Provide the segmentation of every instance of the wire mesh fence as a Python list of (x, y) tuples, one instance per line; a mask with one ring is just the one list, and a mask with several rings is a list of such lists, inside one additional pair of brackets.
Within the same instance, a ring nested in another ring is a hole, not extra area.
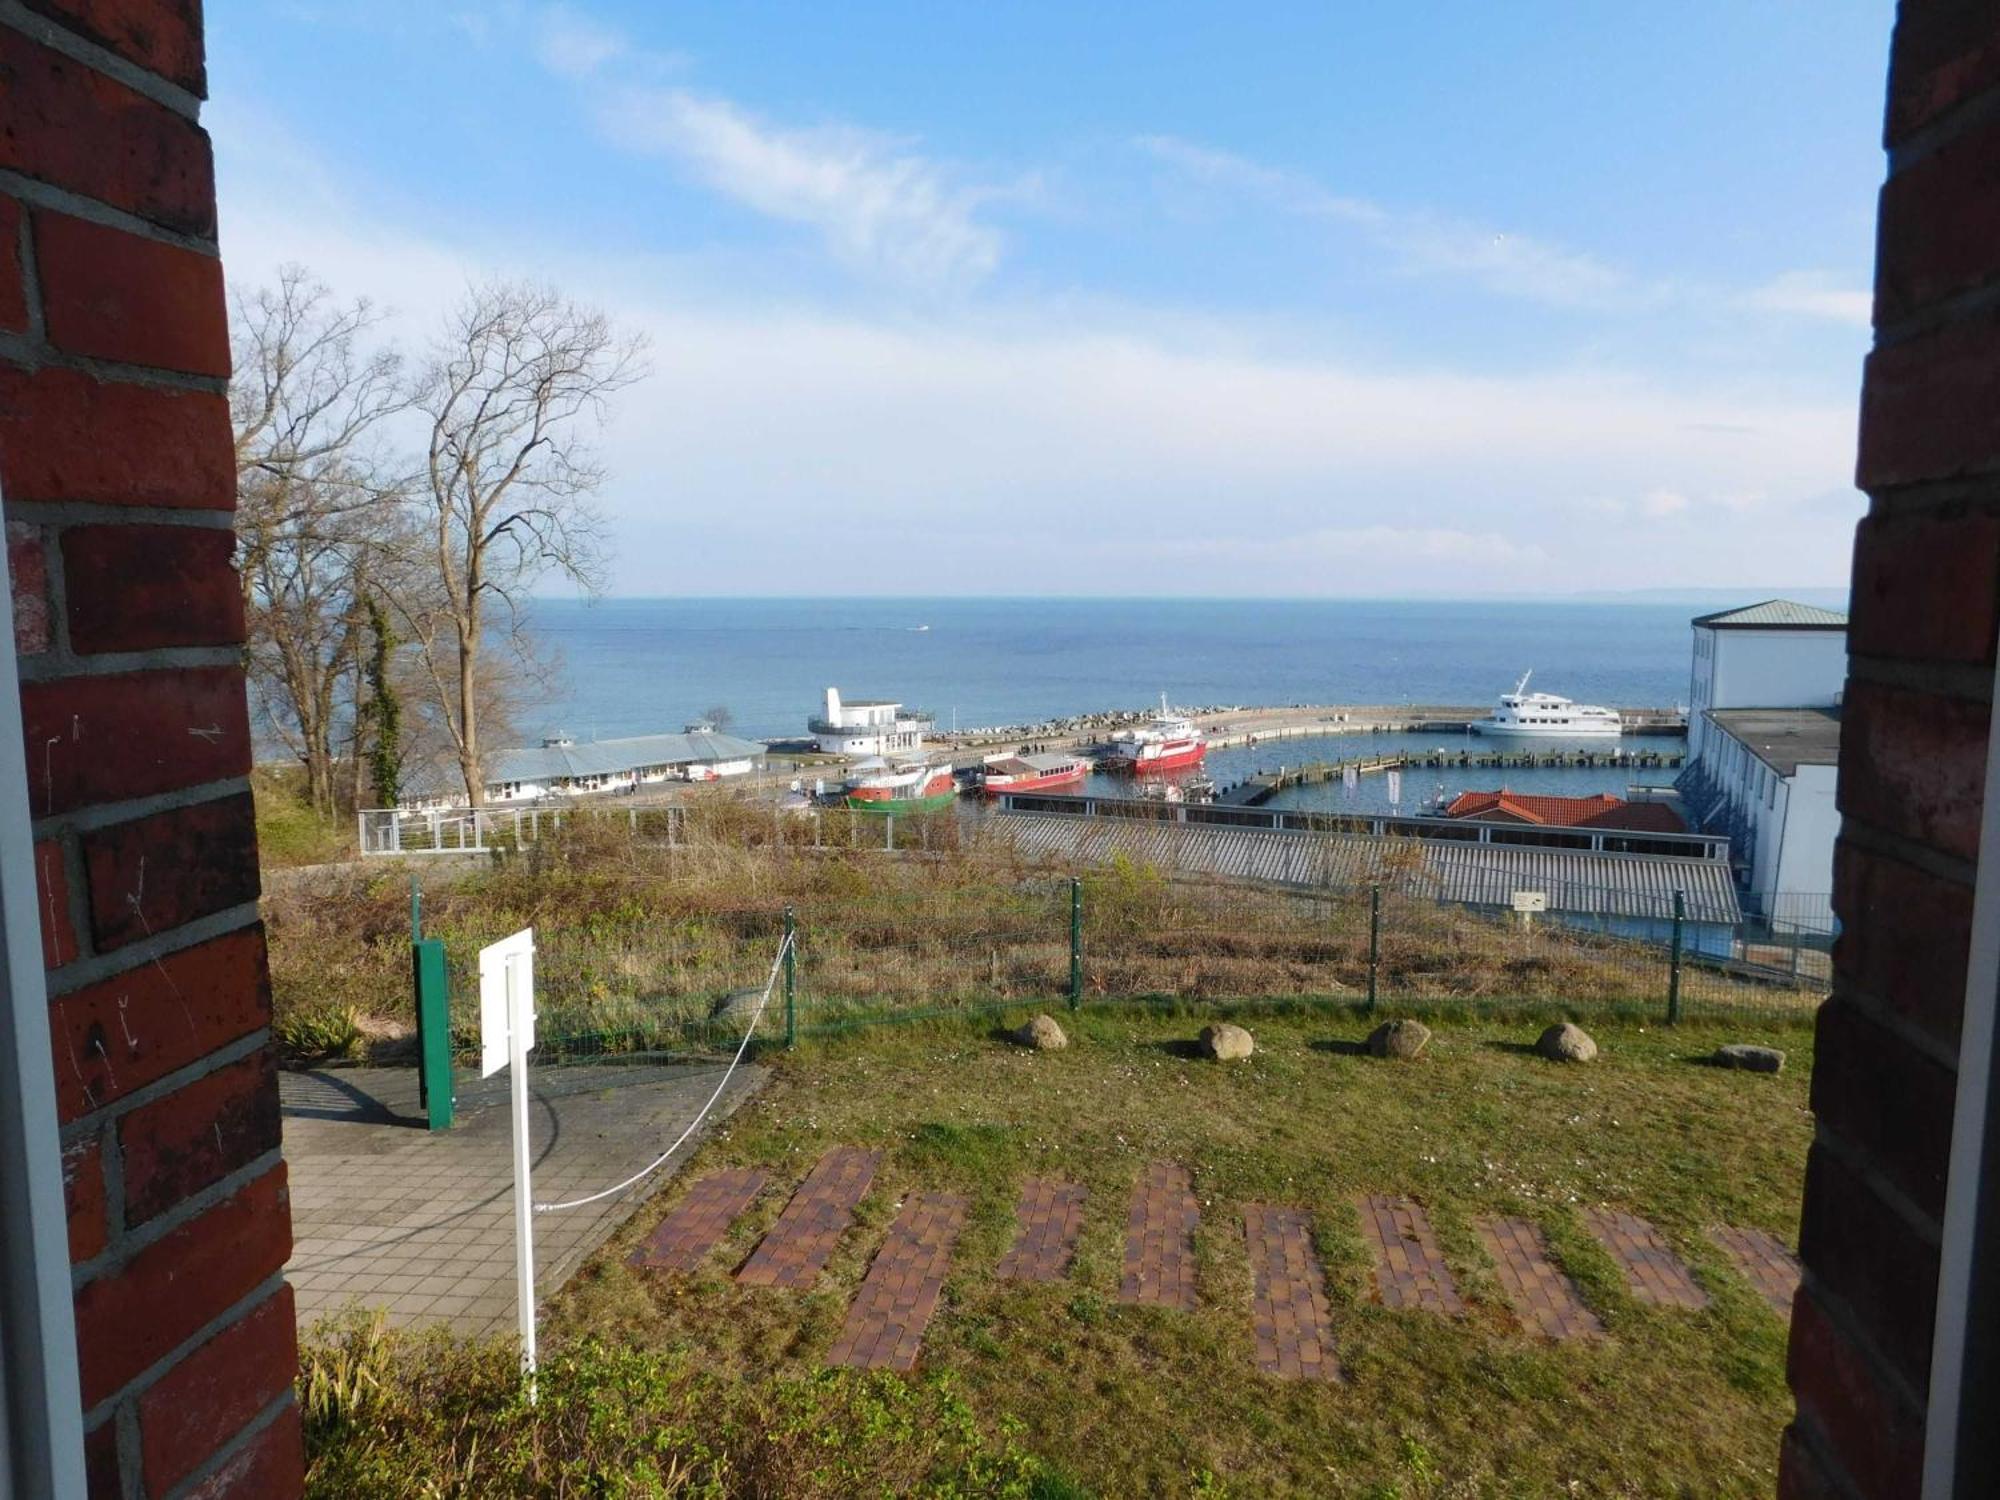
[[(887, 901), (747, 902), (740, 907), (578, 927), (537, 926), (539, 1045), (547, 1062), (727, 1050), (740, 1041), (783, 935), (795, 935), (782, 984), (758, 1021), (756, 1041), (768, 1045), (875, 1024), (1037, 1007), (1193, 1003), (1310, 1005), (1499, 1013), (1536, 1010), (1674, 1020), (1810, 1018), (1827, 989), (1834, 926), (1824, 896), (1798, 896), (1755, 916), (1692, 905), (1682, 897), (1571, 889), (1541, 892), (1536, 911), (1450, 902), (1403, 884), (1299, 892), (1173, 878), (1116, 860), (1077, 878), (1035, 875), (1008, 886), (926, 891)], [(459, 1050), (470, 1049), (476, 1024), (471, 941), (453, 954), (452, 1034)]]

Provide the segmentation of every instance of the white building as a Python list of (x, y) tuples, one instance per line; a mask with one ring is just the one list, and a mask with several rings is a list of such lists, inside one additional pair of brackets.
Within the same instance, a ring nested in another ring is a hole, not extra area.
[(1845, 614), (1781, 599), (1694, 618), (1688, 761), (1677, 782), (1691, 829), (1728, 835), (1746, 910), (1778, 926), (1804, 925), (1809, 931), (1830, 932), (1833, 849), (1839, 823), (1835, 802), (1840, 705), (1847, 667)]
[(1828, 708), (1838, 706), (1846, 674), (1846, 616), (1840, 612), (1783, 600), (1770, 600), (1693, 619), (1693, 656), (1689, 708), (1689, 760), (1699, 758), (1708, 729), (1706, 713), (1742, 708)]
[(1840, 724), (1838, 710), (1829, 708), (1751, 708), (1707, 711), (1701, 750), (1679, 780), (1691, 824), (1699, 831), (1728, 834), (1746, 909), (1781, 929), (1803, 926), (1810, 932), (1831, 932), (1830, 895), (1835, 843), (1840, 821), (1835, 798)]
[(927, 713), (905, 709), (901, 703), (883, 700), (858, 700), (843, 702), (836, 687), (826, 688), (822, 714), (807, 721), (818, 749), (825, 753), (853, 756), (900, 754), (921, 750), (934, 719)]
[[(563, 736), (551, 737), (539, 747), (503, 749), (486, 756), (484, 792), (488, 805), (516, 805), (553, 798), (633, 790), (643, 785), (677, 781), (711, 781), (752, 772), (763, 760), (767, 747), (694, 725), (686, 732), (577, 743)], [(453, 767), (442, 767), (411, 777), (400, 805), (405, 810), (425, 810), (464, 805), (466, 798)]]

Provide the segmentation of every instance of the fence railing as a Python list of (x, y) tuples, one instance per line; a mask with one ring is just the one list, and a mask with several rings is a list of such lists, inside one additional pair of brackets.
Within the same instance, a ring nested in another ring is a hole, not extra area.
[[(704, 808), (662, 803), (627, 805), (609, 799), (565, 805), (545, 803), (518, 807), (459, 808), (422, 811), (371, 808), (357, 814), (359, 849), (366, 856), (490, 855), (498, 851), (524, 850), (565, 831), (587, 826), (619, 831), (671, 847), (686, 840), (690, 815), (700, 816)], [(906, 850), (928, 848), (944, 814), (893, 815), (834, 807), (789, 808), (770, 803), (735, 803), (747, 834), (754, 825), (760, 842), (808, 848)]]
[[(1037, 877), (1005, 890), (867, 905), (749, 905), (627, 926), (538, 924), (537, 981), (540, 1048), (551, 1059), (718, 1049), (739, 1041), (771, 953), (788, 928), (795, 936), (781, 998), (764, 1012), (759, 1040), (769, 1044), (869, 1025), (1018, 1009), (1178, 1002), (1491, 1012), (1544, 1010), (1648, 1017), (1663, 1022), (1712, 1018), (1809, 1018), (1824, 995), (1830, 973), (1831, 922), (1727, 926), (1693, 920), (1671, 899), (1636, 914), (1624, 892), (1622, 910), (1593, 916), (1477, 911), (1390, 886), (1325, 892), (1277, 892), (1172, 879), (1117, 863), (1077, 878)], [(458, 1047), (469, 1047), (476, 1024), (471, 938), (453, 954), (452, 1030)]]

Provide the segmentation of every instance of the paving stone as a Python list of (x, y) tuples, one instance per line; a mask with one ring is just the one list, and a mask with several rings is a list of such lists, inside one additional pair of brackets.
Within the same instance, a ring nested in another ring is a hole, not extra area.
[(1249, 1202), (1243, 1209), (1246, 1239), (1253, 1275), (1253, 1329), (1258, 1367), (1263, 1373), (1290, 1378), (1337, 1380), (1343, 1377), (1332, 1339), (1331, 1314), (1322, 1267), (1311, 1241), (1309, 1221), (1303, 1209)]
[(1410, 1198), (1390, 1195), (1369, 1195), (1359, 1201), (1363, 1231), (1375, 1250), (1377, 1293), (1384, 1306), (1394, 1309), (1415, 1308), (1444, 1315), (1459, 1315), (1464, 1309), (1423, 1208)]
[(1192, 1236), (1200, 1216), (1188, 1170), (1172, 1162), (1151, 1162), (1134, 1191), (1129, 1214), (1119, 1301), (1130, 1304), (1157, 1305), (1192, 1310), (1197, 1304)]
[(1584, 1213), (1585, 1224), (1623, 1270), (1631, 1294), (1640, 1303), (1659, 1307), (1700, 1310), (1710, 1301), (1654, 1226), (1640, 1217), (1615, 1209), (1590, 1209)]
[(744, 1285), (807, 1289), (815, 1282), (840, 1239), (852, 1223), (853, 1211), (865, 1195), (880, 1161), (880, 1153), (838, 1146), (826, 1152), (794, 1194), (781, 1215), (737, 1272), (737, 1280)]
[(914, 1193), (892, 1224), (848, 1312), (843, 1328), (828, 1357), (829, 1364), (906, 1371), (914, 1369), (924, 1333), (936, 1307), (967, 1208), (965, 1196), (941, 1193)]
[(1574, 1285), (1551, 1259), (1546, 1239), (1540, 1227), (1527, 1219), (1492, 1217), (1477, 1220), (1478, 1231), (1495, 1264), (1498, 1279), (1508, 1300), (1523, 1323), (1532, 1331), (1554, 1340), (1603, 1337), (1603, 1324), (1582, 1300)]
[(1017, 1236), (1012, 1246), (995, 1267), (996, 1277), (1035, 1282), (1055, 1282), (1065, 1275), (1072, 1260), (1081, 1231), (1085, 1190), (1081, 1185), (1052, 1179), (1031, 1178), (1023, 1185), (1016, 1209)]
[[(294, 1210), (294, 1254), (289, 1265), (302, 1325), (354, 1303), (396, 1308), (402, 1322), (447, 1323), (461, 1336), (514, 1328), (516, 1298), (511, 1190), (511, 1078), (457, 1078), (458, 1120), (454, 1130), (433, 1134), (421, 1128), (414, 1068), (360, 1068), (280, 1075), (285, 1141)], [(586, 1196), (655, 1160), (661, 1142), (681, 1132), (712, 1097), (724, 1068), (714, 1063), (537, 1067), (530, 1131), (538, 1201)], [(672, 1173), (669, 1169), (642, 1179), (634, 1188), (576, 1210), (536, 1216), (537, 1292), (546, 1297)], [(724, 1118), (764, 1075), (747, 1066), (733, 1076), (708, 1120)]]
[(768, 1179), (764, 1171), (752, 1169), (734, 1169), (705, 1176), (675, 1208), (666, 1215), (649, 1238), (630, 1256), (630, 1264), (639, 1267), (688, 1273), (694, 1271), (756, 1197)]
[(1794, 1299), (1801, 1277), (1800, 1263), (1778, 1238), (1760, 1229), (1719, 1226), (1710, 1229), (1709, 1237), (1726, 1254), (1780, 1318), (1789, 1323)]

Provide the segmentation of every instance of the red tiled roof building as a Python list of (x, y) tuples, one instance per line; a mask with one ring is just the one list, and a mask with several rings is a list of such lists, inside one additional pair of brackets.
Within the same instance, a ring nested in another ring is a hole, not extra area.
[(1631, 803), (1606, 793), (1583, 797), (1545, 796), (1518, 794), (1503, 789), (1496, 791), (1469, 791), (1459, 794), (1445, 809), (1446, 817), (1518, 822), (1548, 826), (1627, 830), (1645, 832), (1678, 833), (1687, 831), (1681, 816), (1671, 807), (1662, 803)]

